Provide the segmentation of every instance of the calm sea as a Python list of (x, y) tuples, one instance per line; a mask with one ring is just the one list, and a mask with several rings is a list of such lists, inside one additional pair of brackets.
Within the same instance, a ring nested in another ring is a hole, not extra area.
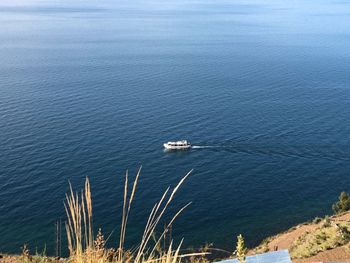
[[(254, 1), (198, 0), (39, 1), (3, 0), (0, 4), (0, 251), (19, 252), (23, 243), (28, 243), (33, 251), (47, 246), (49, 253), (54, 253), (54, 224), (57, 219), (65, 220), (63, 203), (69, 180), (79, 191), (88, 175), (92, 184), (95, 227), (102, 227), (106, 236), (113, 233), (108, 245), (114, 245), (118, 231), (122, 201), (123, 176), (127, 168), (132, 178), (141, 164), (143, 169), (129, 225), (127, 244), (132, 247), (139, 241), (150, 210), (167, 186), (176, 184), (189, 170), (195, 169), (176, 197), (166, 217), (191, 200), (191, 205), (175, 223), (173, 233), (175, 238), (185, 237), (184, 247), (197, 247), (208, 242), (216, 247), (233, 250), (235, 236), (242, 232), (249, 245), (255, 245), (267, 236), (289, 228), (293, 225), (331, 212), (331, 205), (342, 190), (350, 190), (350, 2), (341, 0)], [(162, 148), (163, 141), (187, 139), (197, 146), (212, 146), (193, 149), (187, 152), (165, 153)]]

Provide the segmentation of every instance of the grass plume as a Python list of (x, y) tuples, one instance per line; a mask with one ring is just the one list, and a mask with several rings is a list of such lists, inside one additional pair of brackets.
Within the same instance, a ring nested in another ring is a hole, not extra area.
[[(129, 189), (129, 175), (126, 171), (124, 186), (124, 196), (121, 220), (119, 241), (117, 249), (112, 248), (106, 249), (101, 229), (95, 239), (93, 229), (93, 215), (91, 191), (89, 179), (86, 178), (84, 191), (79, 194), (74, 192), (70, 183), (70, 192), (66, 196), (65, 209), (67, 216), (66, 228), (68, 245), (70, 260), (75, 263), (102, 263), (106, 262), (123, 263), (149, 263), (153, 262), (160, 263), (175, 263), (183, 261), (183, 259), (190, 258), (194, 256), (203, 256), (208, 253), (201, 252), (197, 253), (180, 254), (182, 242), (175, 248), (172, 239), (167, 249), (159, 250), (162, 240), (165, 240), (167, 233), (176, 219), (189, 205), (189, 203), (182, 207), (171, 219), (165, 226), (163, 232), (155, 239), (155, 232), (165, 212), (173, 200), (175, 195), (180, 187), (188, 177), (192, 171), (185, 175), (172, 190), (169, 186), (160, 199), (153, 207), (145, 225), (144, 231), (139, 244), (134, 251), (129, 251), (124, 247), (126, 236), (126, 231), (130, 212), (135, 195), (139, 178), (141, 171), (140, 167), (132, 184), (131, 192)], [(154, 243), (150, 242), (154, 239)]]

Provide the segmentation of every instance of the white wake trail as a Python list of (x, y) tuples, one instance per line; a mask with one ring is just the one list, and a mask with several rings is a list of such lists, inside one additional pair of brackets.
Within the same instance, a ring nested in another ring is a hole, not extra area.
[(197, 149), (204, 148), (221, 148), (224, 146), (200, 146), (196, 145), (198, 146), (192, 146), (191, 148)]

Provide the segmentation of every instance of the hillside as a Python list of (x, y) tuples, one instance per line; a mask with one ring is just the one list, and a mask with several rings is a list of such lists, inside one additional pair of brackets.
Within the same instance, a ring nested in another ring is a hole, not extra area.
[(256, 248), (250, 251), (251, 254), (259, 253), (276, 250), (288, 249), (293, 260), (293, 263), (316, 262), (325, 262), (350, 260), (350, 211), (342, 214), (323, 219), (315, 219), (313, 222), (301, 224), (288, 230), (288, 231), (266, 239)]

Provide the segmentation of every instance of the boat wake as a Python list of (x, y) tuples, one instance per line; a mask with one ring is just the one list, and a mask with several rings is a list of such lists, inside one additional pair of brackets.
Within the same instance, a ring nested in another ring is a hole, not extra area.
[(226, 145), (195, 145), (191, 146), (191, 149), (211, 149), (214, 151), (223, 151), (231, 153), (240, 153), (256, 155), (266, 155), (273, 156), (271, 155), (279, 156), (295, 158), (316, 159), (325, 159), (330, 160), (345, 161), (350, 162), (350, 157), (345, 152), (338, 149), (329, 149), (332, 147), (319, 147), (318, 149), (312, 148), (307, 149), (288, 145), (280, 146), (260, 145), (244, 144), (240, 144), (230, 145), (224, 144)]
[(222, 148), (225, 146), (200, 146), (196, 145), (198, 146), (192, 146), (191, 148), (195, 149), (208, 148)]

